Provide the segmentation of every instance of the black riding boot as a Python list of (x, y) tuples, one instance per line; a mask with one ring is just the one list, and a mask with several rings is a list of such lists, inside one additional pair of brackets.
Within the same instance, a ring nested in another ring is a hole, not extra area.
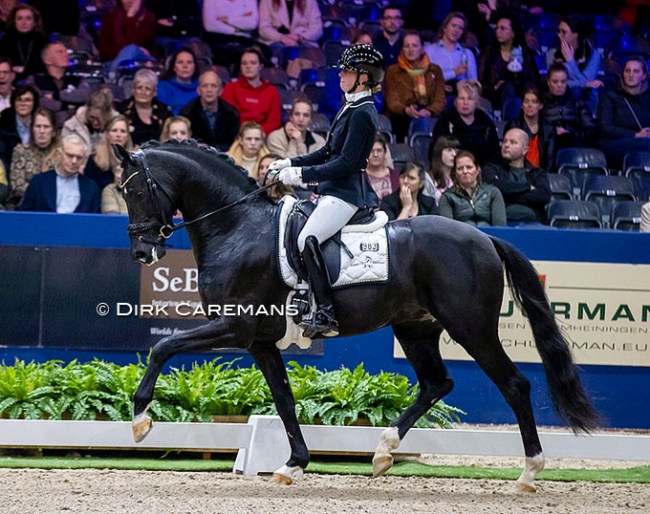
[(317, 309), (313, 316), (312, 323), (305, 331), (303, 336), (312, 338), (320, 334), (326, 337), (333, 337), (339, 335), (338, 323), (335, 319), (331, 296), (331, 288), (328, 273), (318, 240), (315, 236), (310, 236), (306, 238), (305, 248), (302, 255), (310, 280), (310, 282), (317, 305)]

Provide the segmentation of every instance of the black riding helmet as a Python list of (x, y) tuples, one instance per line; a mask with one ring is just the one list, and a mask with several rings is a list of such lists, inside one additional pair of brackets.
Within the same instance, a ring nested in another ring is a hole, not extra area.
[(351, 45), (345, 49), (338, 62), (338, 68), (342, 70), (347, 70), (356, 71), (357, 77), (354, 86), (346, 93), (351, 93), (360, 83), (360, 77), (362, 73), (368, 74), (368, 80), (363, 85), (371, 89), (377, 86), (382, 82), (384, 75), (385, 60), (380, 52), (370, 45), (366, 44)]

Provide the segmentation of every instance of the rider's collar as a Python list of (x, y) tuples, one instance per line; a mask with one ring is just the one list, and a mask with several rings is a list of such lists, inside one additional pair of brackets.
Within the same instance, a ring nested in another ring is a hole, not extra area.
[(355, 102), (365, 97), (370, 96), (372, 95), (372, 91), (367, 89), (356, 93), (346, 93), (345, 96), (346, 102), (349, 103)]

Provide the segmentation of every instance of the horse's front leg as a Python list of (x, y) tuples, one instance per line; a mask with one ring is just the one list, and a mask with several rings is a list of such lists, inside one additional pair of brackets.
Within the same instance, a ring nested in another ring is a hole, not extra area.
[(291, 450), (290, 458), (283, 466), (274, 472), (272, 480), (277, 484), (291, 485), (295, 479), (300, 478), (309, 462), (309, 453), (297, 420), (295, 409), (295, 400), (289, 382), (284, 362), (280, 353), (274, 342), (256, 342), (248, 350), (263, 373), (268, 384), (277, 410), (286, 430)]
[[(240, 334), (235, 333), (233, 318), (225, 320), (219, 318), (197, 328), (178, 332), (162, 339), (153, 347), (145, 374), (134, 396), (134, 406), (132, 428), (135, 441), (140, 443), (152, 429), (152, 420), (146, 413), (152, 401), (155, 384), (164, 364), (172, 357), (180, 353), (217, 348), (242, 348), (247, 339)], [(240, 333), (242, 327), (238, 326)]]

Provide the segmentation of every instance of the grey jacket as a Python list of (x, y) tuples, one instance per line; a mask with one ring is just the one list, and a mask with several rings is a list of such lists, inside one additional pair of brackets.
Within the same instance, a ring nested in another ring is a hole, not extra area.
[(503, 198), (499, 190), (494, 186), (487, 184), (480, 184), (471, 198), (463, 188), (454, 187), (447, 190), (442, 195), (439, 206), (439, 214), (443, 216), (475, 226), (506, 226), (506, 210)]

